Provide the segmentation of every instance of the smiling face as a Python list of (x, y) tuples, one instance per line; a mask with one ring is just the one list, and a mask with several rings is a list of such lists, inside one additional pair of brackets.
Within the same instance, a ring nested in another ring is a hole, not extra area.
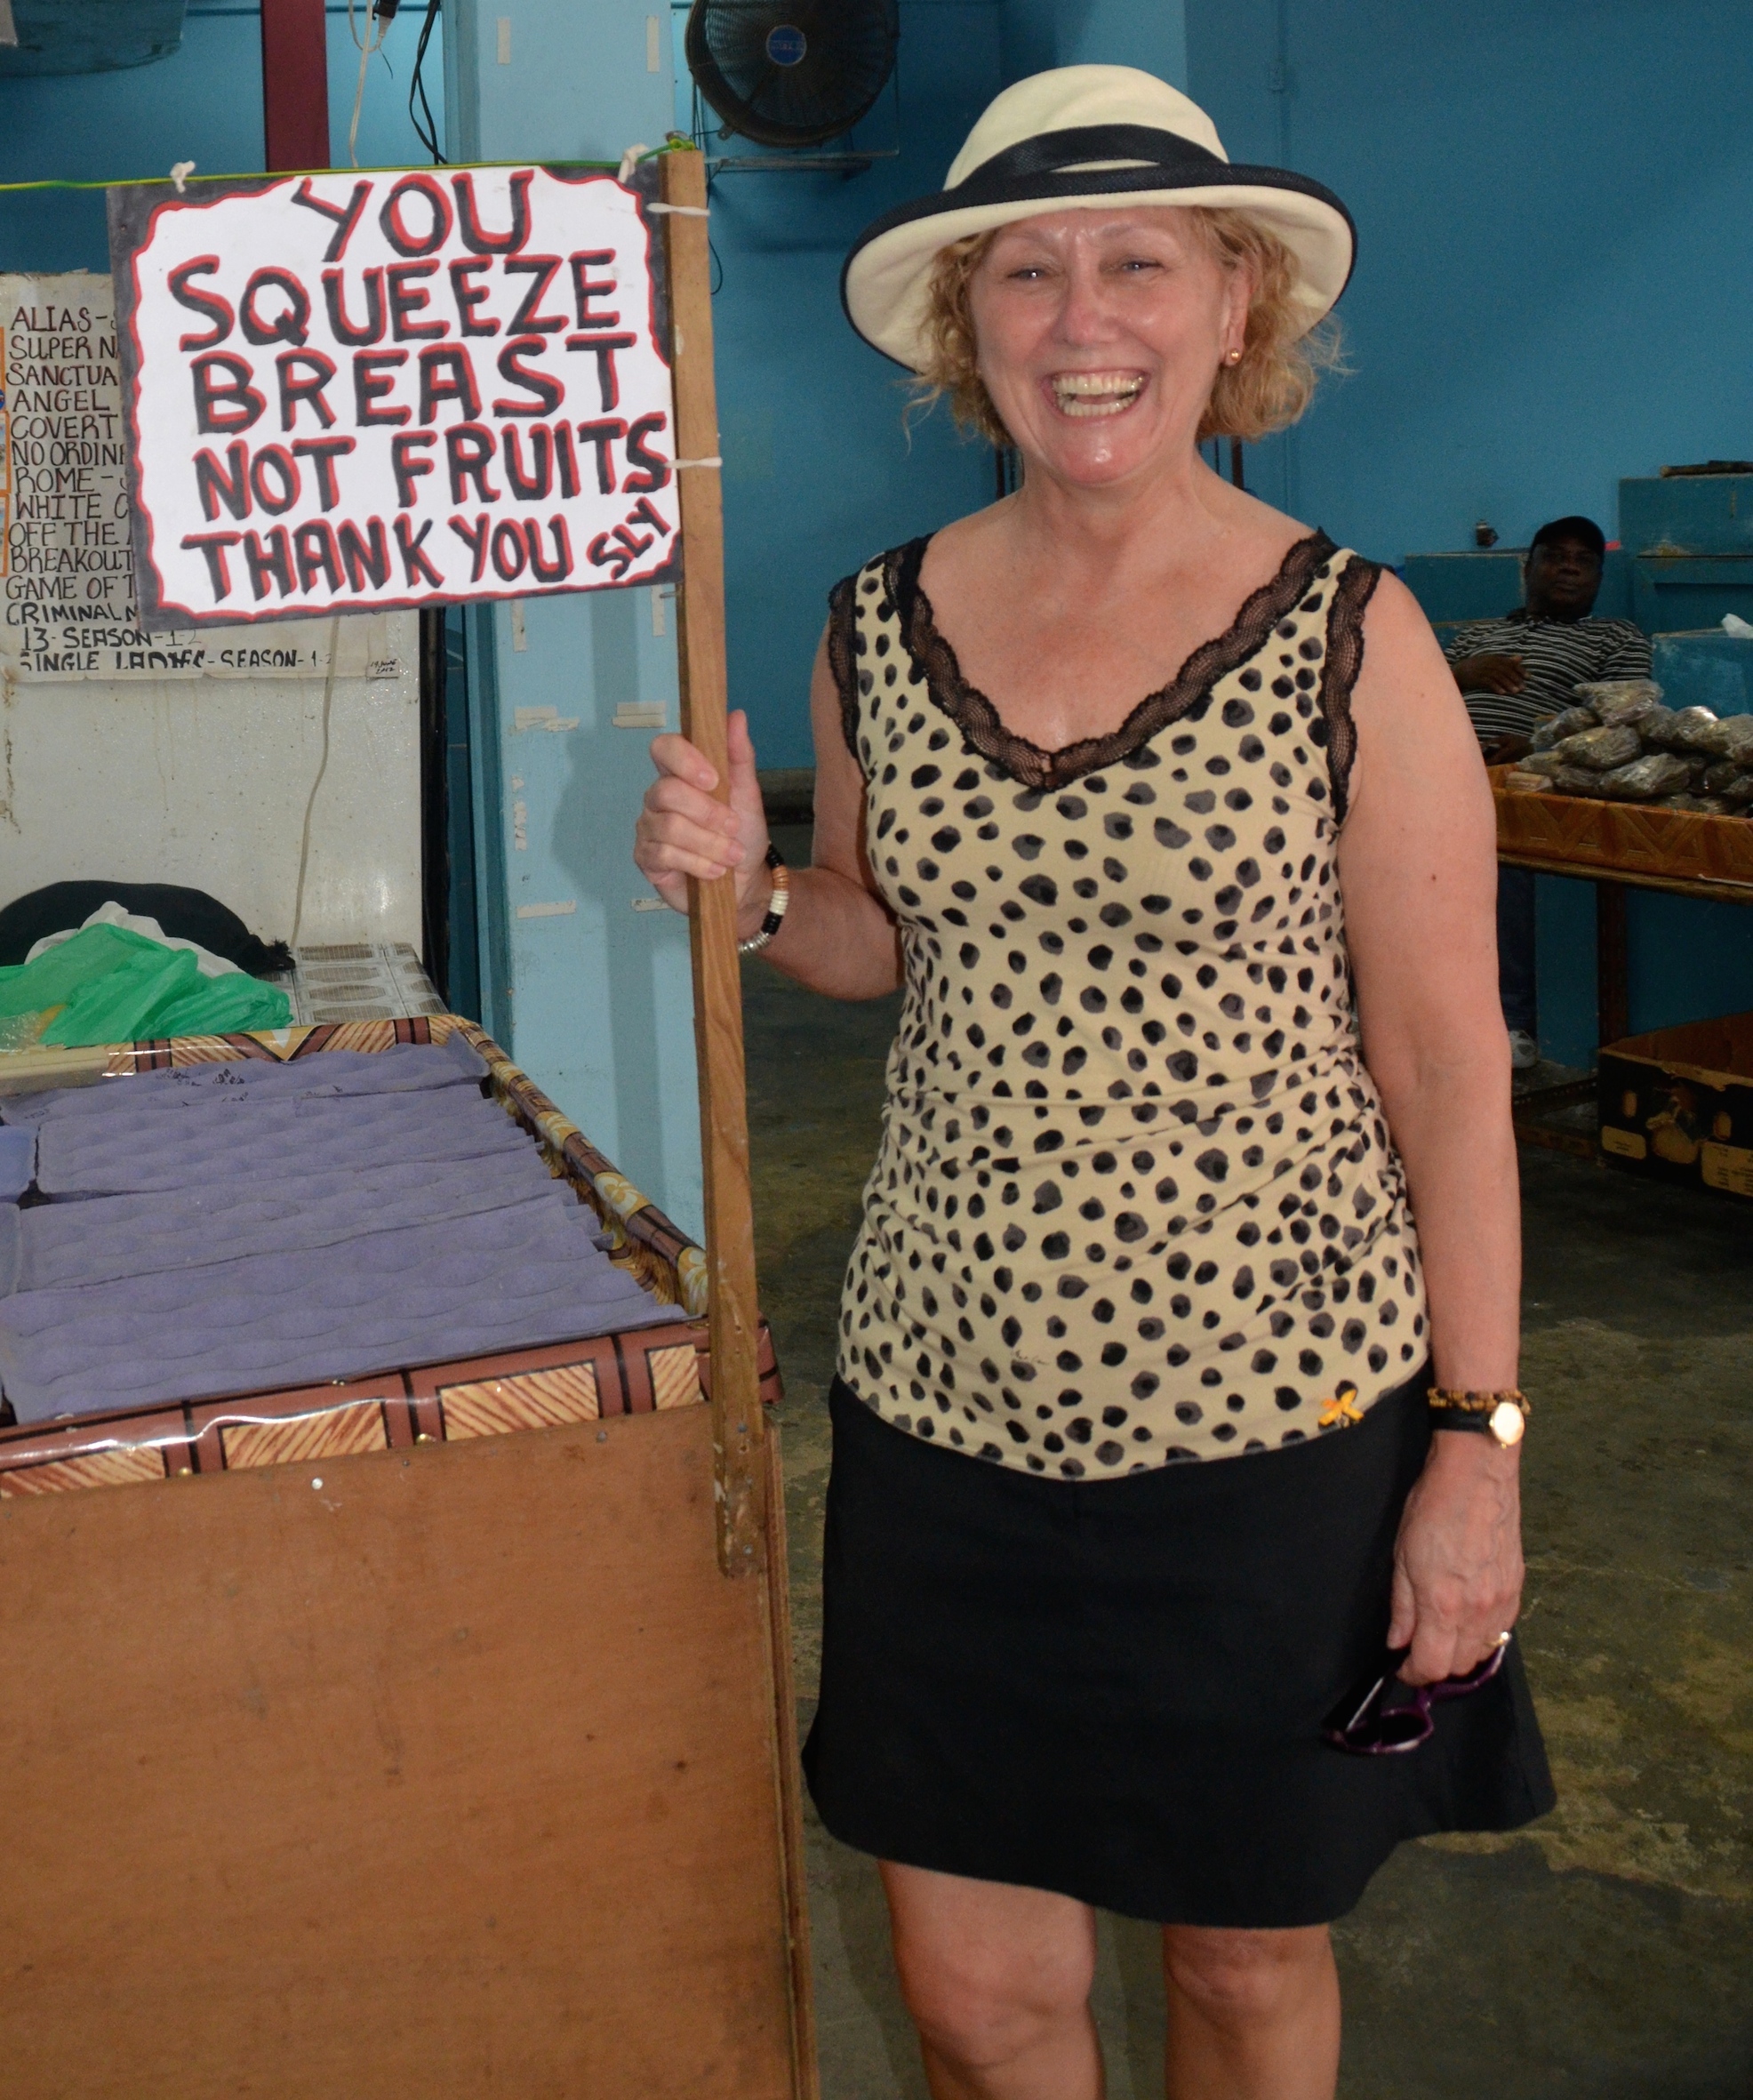
[(1192, 459), (1215, 374), (1229, 354), (1245, 345), (1250, 286), (1245, 271), (1224, 268), (1189, 211), (1169, 207), (1067, 210), (1022, 220), (997, 232), (968, 285), (981, 375), (1001, 419), (1031, 466), (1074, 486), (1101, 487), (1143, 477)]

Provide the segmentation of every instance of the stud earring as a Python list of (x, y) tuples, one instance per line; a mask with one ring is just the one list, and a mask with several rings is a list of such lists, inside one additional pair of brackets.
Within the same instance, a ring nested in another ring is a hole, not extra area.
[(1232, 349), (1228, 354), (1225, 361), (1227, 365), (1233, 367), (1240, 362), (1243, 355), (1242, 351), (1238, 349)]

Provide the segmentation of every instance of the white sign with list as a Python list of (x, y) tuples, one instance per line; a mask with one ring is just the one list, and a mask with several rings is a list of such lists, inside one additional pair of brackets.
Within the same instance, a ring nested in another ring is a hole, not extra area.
[(19, 681), (130, 680), (201, 676), (244, 677), (324, 676), (330, 665), (328, 627), (277, 629), (272, 636), (245, 628), (144, 632), (134, 590), (124, 411), (111, 279), (77, 273), (40, 277), (0, 275), (0, 674)]

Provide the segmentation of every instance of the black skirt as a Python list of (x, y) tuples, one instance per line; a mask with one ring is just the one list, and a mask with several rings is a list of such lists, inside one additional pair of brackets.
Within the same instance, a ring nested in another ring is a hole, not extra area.
[(1113, 1481), (1051, 1481), (931, 1445), (886, 1424), (837, 1381), (830, 1396), (835, 1441), (825, 1535), (823, 1666), (820, 1707), (803, 1756), (813, 1800), (833, 1835), (876, 1857), (974, 1878), (1054, 1890), (1118, 1913), (1164, 1923), (1265, 1928), (1325, 1923), (1348, 1912), (1399, 1841), (1434, 1831), (1513, 1830), (1551, 1808), (1555, 1796), (1516, 1643), (1496, 1679), (1475, 1693), (1436, 1705), (1436, 1735), (1413, 1753), (1360, 1758), (1326, 1745), (1319, 1724), (1384, 1654), (1395, 1537), (1404, 1501), (1423, 1464), (1430, 1434), (1421, 1376), (1371, 1408), (1361, 1424), (1267, 1455), (1172, 1466)]

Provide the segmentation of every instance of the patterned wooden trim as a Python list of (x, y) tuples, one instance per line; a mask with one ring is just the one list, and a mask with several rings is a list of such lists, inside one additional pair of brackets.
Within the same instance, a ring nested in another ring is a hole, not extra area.
[[(156, 1467), (129, 1473), (130, 1478), (158, 1478), (193, 1471), (194, 1457), (186, 1409), (160, 1407), (146, 1413), (115, 1413), (62, 1427), (16, 1426), (0, 1431), (0, 1494), (45, 1491), (47, 1486), (65, 1487), (110, 1484), (107, 1479), (81, 1479), (62, 1470), (71, 1462), (94, 1461), (119, 1453), (137, 1461), (139, 1453), (152, 1454)], [(35, 1487), (14, 1487), (12, 1475), (28, 1473), (43, 1476)]]
[[(192, 1470), (202, 1474), (412, 1444), (414, 1436), (407, 1416), (405, 1377), (399, 1371), (364, 1378), (192, 1403), (184, 1407)], [(111, 1423), (108, 1434), (124, 1433), (125, 1421)], [(0, 1440), (0, 1463), (4, 1463), (5, 1445)]]
[(0, 1472), (0, 1499), (77, 1489), (132, 1485), (148, 1480), (163, 1480), (166, 1476), (164, 1453), (149, 1446), (112, 1447), (68, 1458), (19, 1464)]
[(1595, 868), (1609, 878), (1616, 871), (1679, 880), (1753, 886), (1753, 820), (1538, 792), (1509, 793), (1503, 785), (1509, 769), (1493, 769), (1499, 850), (1503, 852)]
[(600, 1413), (596, 1368), (591, 1363), (581, 1363), (516, 1375), (443, 1386), (437, 1393), (446, 1441), (598, 1419)]
[(219, 1431), (224, 1468), (233, 1470), (357, 1454), (388, 1448), (386, 1407), (381, 1401), (354, 1401), (317, 1412), (291, 1416), (282, 1420), (222, 1426)]
[[(426, 1433), (451, 1435), (452, 1392), (563, 1374), (571, 1377), (588, 1372), (593, 1397), (591, 1414), (576, 1419), (652, 1412), (660, 1405), (677, 1405), (685, 1386), (677, 1355), (692, 1356), (704, 1341), (704, 1324), (677, 1323), (595, 1337), (588, 1340), (409, 1369), (405, 1375), (417, 1410), (441, 1402), (440, 1415)], [(695, 1398), (703, 1397), (695, 1380)]]
[(705, 1399), (699, 1372), (700, 1353), (692, 1341), (671, 1347), (651, 1351), (647, 1358), (655, 1408), (660, 1410), (700, 1403)]
[[(46, 1431), (30, 1427), (0, 1431), (0, 1497), (316, 1459), (702, 1404), (710, 1386), (706, 1324), (679, 1322), (460, 1363), (422, 1367), (346, 1384), (291, 1389), (140, 1415), (116, 1414)], [(757, 1359), (763, 1401), (775, 1406), (783, 1395), (771, 1332), (762, 1322)]]

